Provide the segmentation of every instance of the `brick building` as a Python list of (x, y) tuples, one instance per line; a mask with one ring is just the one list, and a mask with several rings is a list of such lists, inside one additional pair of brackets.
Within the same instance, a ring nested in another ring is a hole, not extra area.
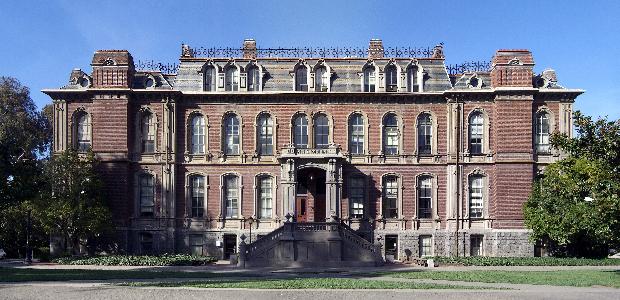
[(392, 260), (432, 255), (532, 256), (535, 252), (523, 223), (522, 209), (537, 170), (561, 156), (549, 148), (549, 133), (556, 131), (571, 134), (572, 102), (584, 91), (560, 87), (552, 69), (536, 76), (532, 54), (527, 50), (498, 50), (492, 59), (490, 71), (448, 73), (442, 46), (426, 51), (395, 52), (383, 47), (381, 40), (371, 40), (368, 49), (339, 53), (277, 49), (257, 49), (254, 40), (246, 40), (241, 49), (202, 51), (183, 45), (176, 74), (136, 70), (131, 54), (123, 50), (102, 50), (94, 52), (91, 75), (74, 68), (68, 85), (61, 88), (44, 90), (54, 101), (54, 152), (73, 147), (82, 151), (92, 147), (102, 162), (101, 172), (106, 185), (106, 195), (113, 212), (121, 247), (131, 253), (189, 252), (226, 257), (237, 249), (242, 234), (248, 238), (244, 243), (278, 239), (272, 232), (290, 221), (297, 224), (325, 224), (336, 221), (369, 242), (382, 244), (381, 254)]

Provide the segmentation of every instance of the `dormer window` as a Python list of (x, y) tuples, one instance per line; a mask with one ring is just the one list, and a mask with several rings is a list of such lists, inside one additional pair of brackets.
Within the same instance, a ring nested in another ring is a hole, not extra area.
[(386, 75), (386, 91), (389, 92), (397, 92), (398, 90), (398, 71), (395, 65), (392, 64), (387, 66), (385, 71)]
[(235, 66), (230, 66), (226, 68), (225, 73), (225, 91), (238, 91), (239, 89), (239, 69)]
[(295, 91), (308, 91), (308, 84), (307, 67), (302, 65), (299, 65), (295, 72)]
[(247, 90), (250, 91), (260, 91), (261, 89), (260, 74), (261, 73), (258, 67), (253, 65), (252, 65), (247, 68)]
[(204, 91), (215, 91), (216, 83), (216, 71), (215, 67), (211, 66), (207, 66), (204, 70)]
[(411, 65), (407, 70), (407, 86), (408, 92), (420, 92), (420, 84), (419, 67), (415, 65)]
[(363, 91), (366, 92), (375, 92), (376, 80), (376, 70), (374, 66), (368, 66), (364, 68), (363, 73)]
[(329, 73), (326, 67), (318, 67), (315, 71), (315, 79), (316, 83), (315, 86), (316, 92), (327, 92), (329, 89)]

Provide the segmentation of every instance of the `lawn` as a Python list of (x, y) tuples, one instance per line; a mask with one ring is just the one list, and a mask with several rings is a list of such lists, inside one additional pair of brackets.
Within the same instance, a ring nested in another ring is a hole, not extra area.
[(224, 275), (205, 272), (183, 272), (161, 271), (137, 271), (115, 270), (90, 270), (68, 269), (39, 269), (17, 268), (0, 268), (0, 282), (48, 281), (88, 280), (130, 279), (147, 279), (170, 278), (196, 278), (231, 277), (245, 276), (252, 277), (252, 275), (235, 272)]
[(601, 286), (620, 288), (620, 270), (572, 270), (550, 271), (512, 271), (477, 270), (473, 271), (430, 271), (392, 272), (380, 273), (381, 276), (414, 279), (422, 279), (445, 280), (474, 282), (497, 283), (532, 284), (537, 285), (572, 286), (580, 287)]

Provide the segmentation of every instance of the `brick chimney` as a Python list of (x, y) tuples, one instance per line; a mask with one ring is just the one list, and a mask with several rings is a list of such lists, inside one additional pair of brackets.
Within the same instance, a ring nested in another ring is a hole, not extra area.
[(534, 62), (532, 54), (529, 50), (521, 49), (509, 50), (503, 49), (497, 51), (492, 60), (491, 79), (491, 85), (494, 87), (532, 87), (533, 70)]
[(135, 70), (133, 59), (130, 53), (126, 50), (97, 50), (94, 54), (91, 64), (93, 71), (92, 77), (93, 79), (92, 88), (131, 88), (133, 77)]
[(381, 39), (371, 39), (369, 43), (368, 53), (368, 57), (372, 59), (381, 58), (385, 57), (384, 56), (384, 49), (383, 44)]
[(245, 39), (243, 45), (243, 58), (246, 59), (255, 59), (257, 54), (256, 40), (252, 39)]

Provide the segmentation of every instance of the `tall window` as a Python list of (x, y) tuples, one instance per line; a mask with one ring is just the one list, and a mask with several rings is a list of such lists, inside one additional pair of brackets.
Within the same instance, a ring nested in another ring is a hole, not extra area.
[(226, 68), (225, 75), (225, 91), (238, 91), (239, 87), (239, 71), (237, 67), (233, 66), (228, 66), (230, 67)]
[(431, 116), (428, 113), (422, 114), (418, 117), (417, 127), (418, 135), (418, 154), (431, 154), (432, 148), (432, 123)]
[(273, 207), (272, 194), (273, 188), (272, 186), (273, 182), (271, 177), (267, 176), (264, 176), (259, 179), (258, 188), (259, 186), (258, 196), (259, 194), (258, 209), (258, 218), (271, 218), (272, 214), (272, 205)]
[(321, 149), (328, 148), (329, 142), (329, 128), (328, 119), (326, 115), (322, 114), (318, 114), (314, 119), (314, 140), (315, 148)]
[(299, 66), (295, 72), (295, 91), (308, 91), (307, 72), (307, 68), (304, 66)]
[(471, 154), (482, 154), (483, 150), (483, 145), (484, 119), (481, 112), (476, 112), (471, 115), (469, 121), (469, 150)]
[(254, 66), (250, 66), (247, 70), (247, 87), (248, 91), (259, 91), (261, 90), (260, 81), (260, 71), (258, 67)]
[(239, 198), (239, 192), (238, 177), (234, 175), (229, 175), (225, 176), (224, 193), (225, 197), (224, 202), (224, 213), (226, 218), (238, 218)]
[(469, 200), (469, 214), (470, 218), (483, 218), (483, 176), (470, 176)]
[(205, 118), (201, 115), (196, 115), (191, 118), (191, 146), (190, 150), (192, 154), (205, 154), (205, 140), (206, 136), (205, 129), (206, 128), (205, 123)]
[(91, 122), (89, 113), (81, 112), (76, 118), (76, 129), (75, 131), (76, 137), (75, 139), (78, 152), (85, 152), (91, 148)]
[(226, 116), (224, 123), (225, 139), (224, 138), (225, 148), (224, 150), (226, 155), (239, 155), (239, 138), (240, 130), (239, 121), (236, 115), (230, 114)]
[(537, 115), (536, 120), (536, 126), (535, 130), (536, 136), (535, 140), (536, 148), (537, 153), (550, 153), (550, 145), (549, 141), (550, 131), (549, 118), (547, 113), (543, 112)]
[(365, 179), (362, 177), (351, 177), (349, 183), (349, 194), (350, 216), (353, 218), (363, 218), (364, 216), (365, 183)]
[(206, 66), (204, 70), (204, 90), (207, 91), (215, 91), (216, 83), (215, 85), (216, 75), (216, 71), (214, 67), (212, 66)]
[(399, 131), (398, 120), (395, 114), (387, 114), (384, 119), (383, 129), (384, 147), (384, 155), (397, 155), (399, 146), (399, 138), (400, 134)]
[(299, 115), (295, 117), (293, 127), (294, 125), (294, 144), (296, 148), (308, 148), (308, 121), (305, 115)]
[(483, 254), (483, 235), (471, 235), (470, 238), (470, 255), (473, 256), (482, 256)]
[(205, 186), (205, 178), (202, 176), (191, 176), (191, 217), (198, 218), (203, 217), (204, 213)]
[(144, 174), (139, 177), (139, 194), (140, 214), (141, 216), (150, 217), (154, 216), (154, 176), (149, 174)]
[(153, 153), (155, 150), (155, 134), (156, 130), (155, 125), (153, 114), (147, 112), (142, 115), (141, 130), (141, 149), (142, 153)]
[(386, 73), (386, 91), (391, 92), (396, 92), (398, 89), (398, 74), (396, 66), (392, 65), (388, 65), (390, 66), (387, 66), (385, 71)]
[(398, 180), (396, 176), (388, 176), (384, 177), (383, 188), (383, 218), (398, 218)]
[(258, 132), (258, 155), (273, 155), (273, 122), (271, 117), (267, 114), (261, 114), (258, 120), (258, 124), (257, 128)]
[(326, 67), (320, 67), (315, 70), (315, 80), (316, 82), (315, 87), (315, 91), (318, 92), (326, 92), (328, 91), (329, 83), (330, 77), (329, 79), (329, 74), (327, 71)]
[(407, 69), (407, 82), (408, 92), (419, 92), (418, 73), (418, 67), (416, 66), (411, 66), (411, 67)]
[(375, 92), (376, 78), (375, 68), (372, 66), (368, 66), (363, 70), (364, 82), (363, 91), (366, 92)]
[(432, 217), (432, 178), (428, 176), (424, 176), (419, 179), (418, 186), (418, 217), (422, 219), (427, 219)]
[(432, 236), (428, 235), (421, 235), (419, 238), (419, 243), (420, 249), (419, 254), (420, 252), (420, 257), (425, 257), (432, 256)]
[(364, 122), (362, 114), (355, 114), (350, 117), (349, 123), (349, 130), (350, 134), (349, 151), (351, 154), (356, 155), (364, 154), (364, 138), (365, 140), (364, 131)]

